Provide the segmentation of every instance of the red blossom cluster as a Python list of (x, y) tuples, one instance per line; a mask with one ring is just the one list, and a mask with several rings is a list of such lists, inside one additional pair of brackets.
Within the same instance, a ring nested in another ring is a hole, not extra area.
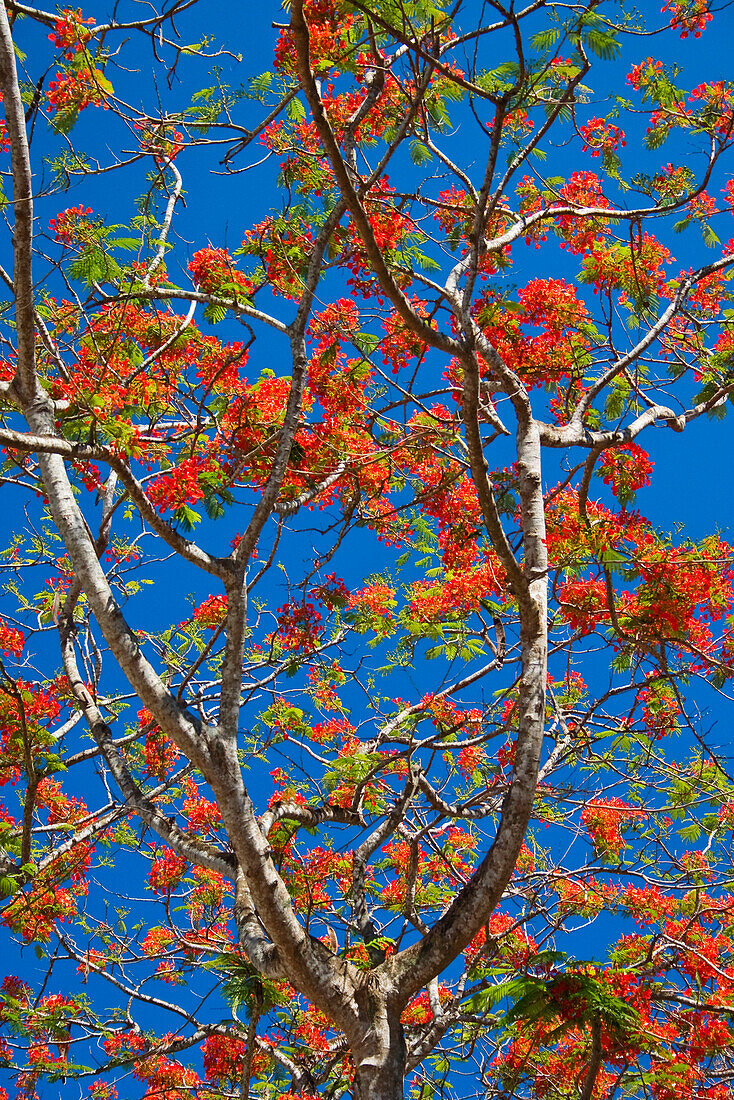
[(637, 443), (628, 443), (616, 448), (605, 451), (600, 464), (600, 473), (605, 484), (609, 485), (617, 499), (623, 504), (630, 503), (638, 489), (650, 484), (650, 476), (654, 465), (647, 454)]
[[(460, 230), (462, 237), (466, 238), (471, 231), (472, 223), (472, 204), (467, 192), (452, 185), (450, 189), (438, 193), (437, 200), (440, 205), (436, 210), (434, 217), (437, 223), (444, 233), (450, 235)], [(524, 180), (531, 180), (531, 177), (524, 177)]]
[(586, 123), (579, 126), (579, 132), (584, 140), (583, 151), (590, 151), (592, 156), (599, 156), (605, 153), (613, 153), (626, 144), (625, 133), (618, 127), (602, 118), (592, 118)]
[(53, 874), (47, 874), (34, 882), (32, 890), (27, 895), (19, 895), (6, 906), (1, 919), (4, 926), (21, 937), (25, 942), (49, 942), (57, 922), (64, 922), (76, 916), (78, 892), (59, 885)]
[(326, 710), (337, 710), (342, 707), (336, 689), (346, 682), (346, 675), (339, 666), (338, 662), (334, 662), (331, 666), (314, 666), (310, 668), (308, 674), (311, 694), (314, 701), (319, 708)]
[(703, 191), (702, 191), (690, 199), (685, 208), (687, 217), (697, 221), (706, 221), (717, 212), (717, 200)]
[(635, 90), (643, 89), (655, 81), (663, 72), (663, 62), (652, 57), (648, 57), (641, 62), (632, 67), (626, 78), (627, 82), (630, 83)]
[[(576, 213), (559, 215), (556, 221), (563, 240), (562, 247), (575, 255), (582, 255), (599, 241), (609, 232), (608, 223), (602, 218), (592, 218)], [(584, 171), (575, 171), (569, 177), (567, 181), (560, 189), (559, 196), (564, 205), (568, 204), (581, 209), (588, 208), (604, 209), (612, 205), (603, 193), (602, 183), (595, 173)]]
[(692, 89), (689, 94), (689, 99), (696, 107), (687, 109), (686, 116), (697, 116), (712, 128), (718, 137), (726, 140), (731, 137), (734, 124), (734, 86), (731, 81), (718, 80), (710, 83), (706, 81)]
[(95, 21), (94, 17), (83, 18), (81, 9), (64, 8), (59, 11), (54, 27), (54, 32), (48, 36), (49, 40), (59, 49), (63, 50), (66, 60), (71, 61), (75, 55), (83, 51), (91, 37), (91, 32), (88, 28), (88, 25), (94, 26)]
[(654, 739), (660, 739), (679, 728), (680, 704), (677, 696), (671, 685), (664, 680), (653, 680), (648, 687), (640, 689), (637, 694), (637, 702), (642, 705), (642, 716), (644, 724)]
[(387, 583), (382, 581), (374, 581), (359, 589), (354, 590), (349, 597), (348, 606), (359, 630), (371, 629), (377, 636), (386, 636), (391, 633), (393, 626), (393, 617), (392, 610), (395, 606), (395, 589)]
[(477, 934), (466, 949), (465, 956), (467, 967), (477, 965), (485, 951), (489, 957), (494, 957), (496, 952), (499, 960), (507, 966), (524, 968), (529, 960), (537, 951), (537, 943), (518, 923), (508, 912), (495, 912), (491, 916), (487, 926)]
[(102, 1040), (102, 1047), (109, 1056), (114, 1057), (131, 1052), (140, 1052), (146, 1049), (148, 1043), (146, 1039), (141, 1033), (134, 1031), (127, 1032), (119, 1030)]
[(7, 622), (0, 618), (0, 649), (8, 656), (19, 658), (25, 643), (25, 636), (23, 631), (10, 626)]
[(245, 1049), (245, 1045), (243, 1041), (233, 1036), (213, 1035), (207, 1038), (202, 1046), (204, 1071), (207, 1081), (214, 1081), (221, 1084), (227, 1083), (238, 1084), (241, 1078)]
[(163, 1100), (186, 1100), (199, 1089), (201, 1082), (197, 1073), (165, 1055), (152, 1052), (142, 1060), (134, 1062), (133, 1075), (147, 1085), (147, 1095), (159, 1097)]
[(165, 779), (179, 754), (176, 746), (160, 729), (155, 728), (146, 734), (144, 746), (145, 771), (148, 776), (161, 780)]
[(686, 39), (691, 32), (694, 38), (699, 38), (706, 26), (713, 18), (710, 8), (710, 0), (669, 0), (661, 9), (663, 13), (670, 12), (670, 26), (681, 31), (681, 38)]
[(90, 1094), (90, 1100), (117, 1100), (119, 1093), (116, 1087), (112, 1084), (101, 1079), (97, 1079), (88, 1086), (88, 1091)]
[(631, 300), (643, 300), (652, 295), (661, 295), (667, 277), (662, 265), (672, 262), (673, 257), (668, 248), (645, 231), (641, 236), (628, 247), (617, 244), (607, 245), (599, 242), (589, 249), (583, 261), (584, 279), (593, 285), (594, 292), (609, 294), (614, 291), (620, 291), (619, 300), (623, 304)]
[[(434, 1017), (429, 998), (428, 992), (424, 991), (411, 1001), (404, 1010), (401, 1016), (401, 1022), (404, 1026), (413, 1027), (429, 1023)], [(451, 996), (451, 990), (445, 985), (438, 983), (437, 990), (439, 1003), (444, 1002)]]
[(281, 853), (282, 867), (296, 910), (302, 912), (317, 909), (328, 912), (333, 908), (335, 893), (349, 888), (351, 876), (351, 861), (340, 852), (316, 846), (303, 853), (293, 844), (288, 844)]
[(335, 745), (347, 744), (354, 738), (355, 728), (345, 717), (338, 717), (314, 724), (311, 730), (311, 737), (315, 742)]
[(625, 844), (621, 834), (622, 827), (646, 818), (646, 812), (615, 797), (610, 799), (602, 798), (594, 798), (585, 805), (581, 815), (582, 824), (589, 834), (597, 854), (605, 858), (617, 860)]
[(184, 781), (184, 789), (186, 796), (182, 804), (182, 812), (188, 819), (189, 829), (204, 831), (216, 830), (221, 825), (221, 813), (216, 803), (202, 796), (194, 780), (189, 777)]
[[(389, 257), (399, 252), (400, 246), (406, 242), (414, 226), (409, 216), (395, 204), (395, 192), (385, 176), (372, 188), (364, 203), (366, 213), (376, 245), (382, 253)], [(351, 273), (348, 283), (362, 298), (369, 299), (376, 295), (381, 301), (380, 290), (369, 254), (357, 225), (351, 220), (347, 229), (344, 264)], [(396, 277), (399, 284), (406, 288), (411, 281), (409, 275), (401, 273)]]
[(290, 221), (268, 217), (246, 232), (241, 251), (259, 258), (265, 278), (276, 293), (290, 299), (298, 300), (302, 293), (307, 272), (309, 256), (313, 245), (313, 231), (303, 218), (297, 217)]
[(92, 209), (81, 204), (75, 207), (68, 208), (49, 221), (49, 229), (54, 235), (56, 241), (68, 247), (74, 245), (83, 244), (89, 239), (90, 231), (89, 215), (92, 213)]
[(233, 259), (224, 248), (205, 248), (195, 252), (188, 264), (194, 283), (205, 292), (224, 298), (237, 298), (241, 296), (249, 297), (253, 290), (253, 282), (235, 268)]
[(47, 94), (48, 107), (51, 112), (80, 111), (91, 105), (106, 105), (106, 79), (99, 69), (85, 65), (74, 69), (56, 73), (56, 79), (49, 82)]
[[(561, 279), (532, 279), (517, 292), (520, 307), (507, 310), (502, 300), (496, 300), (491, 293), (484, 297), (477, 310), (482, 321), (485, 335), (500, 354), (506, 365), (523, 379), (529, 387), (556, 383), (562, 379), (571, 379), (578, 370), (579, 359), (588, 347), (587, 339), (578, 331), (588, 318), (587, 306), (579, 297), (577, 289)], [(527, 330), (541, 329), (539, 335)]]
[(228, 604), (227, 595), (211, 595), (193, 611), (192, 620), (200, 626), (207, 629), (215, 629), (223, 623), (226, 617)]
[(188, 865), (185, 857), (177, 855), (172, 849), (166, 848), (163, 854), (155, 859), (151, 867), (148, 878), (149, 887), (153, 893), (169, 895), (179, 883)]
[(457, 755), (456, 762), (458, 768), (467, 778), (471, 778), (476, 770), (482, 766), (486, 761), (487, 757), (486, 750), (481, 743), (477, 743), (464, 746)]
[[(356, 16), (339, 0), (306, 0), (304, 11), (309, 27), (309, 46), (312, 66), (317, 73), (334, 68), (334, 57), (349, 56), (350, 34)], [(296, 60), (295, 47), (290, 30), (280, 30), (273, 63), (276, 70), (292, 76), (296, 71)]]
[(317, 647), (322, 627), (322, 616), (313, 603), (305, 601), (301, 603), (292, 600), (278, 609), (278, 625), (276, 636), (281, 646), (288, 651), (310, 653)]
[(170, 473), (161, 474), (147, 485), (147, 494), (149, 499), (161, 512), (179, 509), (186, 505), (193, 505), (202, 500), (205, 494), (205, 488), (201, 477), (207, 467), (207, 456), (197, 455), (187, 459), (182, 459)]

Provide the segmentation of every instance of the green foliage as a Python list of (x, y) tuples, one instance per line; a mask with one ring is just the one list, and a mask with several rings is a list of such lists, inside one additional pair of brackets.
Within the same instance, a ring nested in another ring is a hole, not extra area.
[(515, 1024), (532, 1027), (542, 1023), (557, 1024), (556, 1028), (548, 1034), (547, 1041), (551, 1042), (570, 1028), (599, 1021), (613, 1034), (620, 1037), (627, 1037), (638, 1030), (641, 1022), (639, 1012), (611, 992), (603, 971), (594, 964), (575, 964), (573, 968), (546, 978), (538, 978), (528, 975), (509, 983), (508, 994), (517, 999), (504, 1017), (504, 1026), (509, 1027)]

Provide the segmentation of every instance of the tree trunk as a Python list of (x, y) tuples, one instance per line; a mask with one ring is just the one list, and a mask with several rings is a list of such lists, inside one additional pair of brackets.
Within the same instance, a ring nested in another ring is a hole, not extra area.
[(357, 999), (360, 1004), (360, 1013), (366, 1024), (363, 1042), (356, 1048), (352, 1048), (355, 1066), (355, 1074), (353, 1094), (355, 1100), (403, 1100), (407, 1057), (407, 1051), (404, 1033), (400, 1018), (400, 1008), (385, 1003), (385, 999), (370, 995), (364, 998), (358, 995)]

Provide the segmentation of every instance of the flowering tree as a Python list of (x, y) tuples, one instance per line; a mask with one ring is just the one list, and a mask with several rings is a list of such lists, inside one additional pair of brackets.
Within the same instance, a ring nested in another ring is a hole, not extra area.
[[(734, 781), (704, 734), (734, 672), (731, 550), (715, 532), (697, 542), (658, 530), (631, 506), (653, 473), (645, 439), (672, 440), (700, 417), (719, 421), (734, 390), (731, 272), (734, 183), (724, 174), (734, 134), (734, 85), (693, 78), (663, 60), (686, 37), (731, 32), (731, 15), (713, 16), (707, 0), (670, 1), (647, 28), (626, 4), (420, 0), (292, 0), (276, 29), (273, 67), (242, 84), (239, 58), (217, 46), (192, 0), (155, 7), (116, 2), (108, 17), (5, 0), (0, 20), (7, 265), (2, 280), (2, 489), (17, 519), (6, 531), (0, 628), (0, 892), (9, 971), (0, 990), (1, 1058), (16, 1096), (57, 1095), (242, 1098), (491, 1096), (725, 1098), (734, 1069), (731, 855)], [(201, 228), (207, 186), (231, 187), (229, 220), (242, 244), (231, 251)], [(270, 210), (248, 224), (259, 194), (244, 169), (267, 174)], [(114, 216), (106, 208), (109, 180), (120, 178)], [(145, 190), (121, 214), (133, 175)]]

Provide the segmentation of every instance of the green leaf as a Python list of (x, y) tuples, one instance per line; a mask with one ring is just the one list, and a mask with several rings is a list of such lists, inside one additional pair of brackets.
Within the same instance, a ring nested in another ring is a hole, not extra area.
[(561, 32), (559, 27), (546, 29), (535, 34), (530, 39), (532, 48), (540, 52), (546, 52), (552, 48), (559, 39)]
[(52, 128), (54, 132), (58, 134), (67, 135), (73, 128), (79, 116), (79, 110), (75, 106), (58, 111), (53, 117), (52, 122)]
[(298, 97), (294, 97), (290, 102), (286, 110), (287, 115), (290, 120), (299, 123), (305, 119), (306, 115), (305, 108)]
[(670, 128), (667, 124), (660, 126), (656, 126), (647, 131), (644, 140), (644, 145), (646, 149), (652, 151), (661, 147), (666, 141), (670, 133)]
[(82, 252), (69, 266), (69, 271), (72, 277), (82, 282), (89, 288), (98, 283), (113, 281), (122, 272), (116, 261), (101, 248), (95, 245), (91, 245)]
[(174, 511), (174, 520), (176, 524), (180, 525), (183, 530), (189, 532), (193, 530), (195, 525), (201, 521), (200, 515), (188, 505), (184, 504)]
[(67, 765), (56, 755), (50, 755), (46, 757), (44, 769), (44, 773), (48, 775), (55, 774), (55, 773), (67, 771)]
[(586, 43), (591, 51), (598, 57), (603, 60), (616, 60), (619, 56), (621, 52), (621, 46), (616, 37), (615, 33), (607, 30), (590, 29), (585, 33), (584, 38)]
[(432, 154), (430, 150), (425, 144), (418, 140), (414, 140), (411, 144), (410, 149), (410, 157), (413, 163), (419, 166), (424, 164), (432, 160)]
[(249, 86), (250, 94), (258, 98), (267, 93), (271, 87), (274, 74), (268, 70), (250, 79)]
[(206, 321), (211, 324), (216, 324), (220, 322), (225, 318), (227, 311), (225, 307), (221, 305), (213, 303), (209, 303), (205, 308), (203, 312), (203, 316)]
[(702, 238), (705, 245), (710, 248), (714, 247), (721, 243), (718, 237), (709, 225), (705, 223), (702, 226)]
[(218, 519), (223, 517), (225, 513), (225, 509), (222, 501), (220, 497), (216, 495), (204, 496), (203, 501), (204, 508), (208, 517), (213, 520)]
[(108, 245), (129, 251), (137, 251), (141, 246), (141, 242), (139, 238), (133, 237), (118, 237), (108, 241)]

